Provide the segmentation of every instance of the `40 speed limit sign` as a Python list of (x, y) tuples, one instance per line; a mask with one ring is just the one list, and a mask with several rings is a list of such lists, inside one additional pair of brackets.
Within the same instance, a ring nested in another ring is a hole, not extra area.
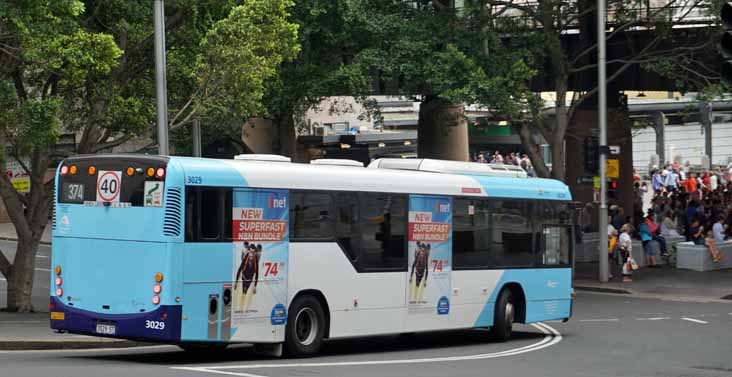
[(119, 202), (119, 198), (121, 189), (121, 171), (99, 171), (97, 182), (97, 201), (108, 202)]

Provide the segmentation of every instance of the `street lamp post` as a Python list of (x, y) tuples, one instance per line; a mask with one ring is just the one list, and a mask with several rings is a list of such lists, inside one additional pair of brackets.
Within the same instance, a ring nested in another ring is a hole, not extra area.
[(607, 225), (608, 219), (607, 192), (606, 165), (608, 148), (607, 147), (607, 109), (606, 76), (606, 5), (605, 0), (597, 0), (597, 28), (598, 50), (598, 108), (600, 135), (599, 145), (600, 153), (599, 159), (600, 189), (599, 228), (599, 240), (598, 244), (599, 262), (599, 280), (602, 282), (608, 282), (608, 253), (607, 249), (608, 241)]
[(164, 0), (154, 0), (154, 38), (155, 60), (156, 88), (156, 96), (157, 118), (158, 137), (159, 155), (169, 155), (168, 139), (167, 91), (166, 72), (165, 37)]

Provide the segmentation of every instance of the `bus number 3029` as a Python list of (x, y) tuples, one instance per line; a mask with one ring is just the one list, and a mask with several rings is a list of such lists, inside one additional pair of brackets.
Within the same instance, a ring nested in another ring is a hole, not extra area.
[(160, 321), (156, 321), (146, 320), (145, 327), (146, 329), (163, 330), (164, 330), (165, 326), (165, 322)]

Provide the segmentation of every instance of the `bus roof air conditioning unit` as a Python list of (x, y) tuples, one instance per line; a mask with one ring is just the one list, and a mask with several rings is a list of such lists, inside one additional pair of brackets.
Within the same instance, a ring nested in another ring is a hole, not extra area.
[(380, 158), (370, 163), (368, 167), (373, 168), (405, 170), (409, 170), (447, 174), (470, 175), (500, 177), (523, 178), (527, 178), (527, 174), (521, 167), (513, 165), (503, 165), (479, 163), (428, 159), (410, 159)]
[(317, 159), (310, 161), (310, 164), (315, 165), (322, 165), (341, 166), (364, 167), (363, 163), (359, 161), (347, 159)]
[(259, 161), (278, 162), (291, 162), (291, 158), (285, 156), (270, 154), (239, 154), (234, 157), (235, 160)]

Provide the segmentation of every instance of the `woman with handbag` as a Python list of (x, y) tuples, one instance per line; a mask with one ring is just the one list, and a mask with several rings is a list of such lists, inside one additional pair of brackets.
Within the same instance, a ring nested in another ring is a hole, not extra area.
[(622, 282), (632, 282), (633, 261), (632, 258), (632, 241), (630, 235), (632, 231), (632, 227), (628, 222), (621, 227), (621, 233), (618, 240), (618, 261), (622, 266)]

